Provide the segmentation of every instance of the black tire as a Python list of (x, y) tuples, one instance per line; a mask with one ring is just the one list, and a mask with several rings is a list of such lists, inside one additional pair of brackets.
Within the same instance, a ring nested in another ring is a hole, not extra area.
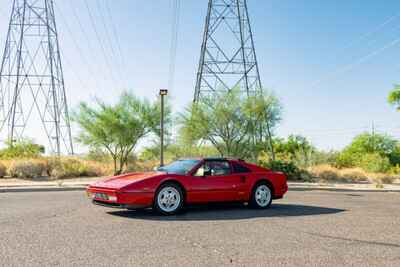
[[(157, 190), (154, 197), (154, 203), (153, 205), (155, 210), (159, 213), (163, 215), (175, 215), (179, 213), (183, 210), (185, 200), (183, 191), (181, 187), (177, 184), (172, 182), (168, 182), (163, 184), (162, 184)], [(168, 205), (159, 201), (159, 195), (161, 194), (165, 194), (168, 189), (170, 189), (169, 191), (174, 194), (173, 195), (177, 194), (175, 198), (172, 197), (172, 201), (177, 200), (178, 200), (178, 194), (179, 196), (179, 202), (173, 205), (172, 210), (167, 207)]]
[[(266, 182), (258, 182), (254, 187), (252, 191), (250, 199), (250, 203), (249, 203), (251, 208), (260, 209), (265, 209), (269, 208), (272, 202), (273, 196), (273, 190), (271, 186)], [(257, 194), (262, 192), (257, 192), (258, 188), (260, 190), (268, 190), (264, 192), (266, 192), (269, 196), (265, 201), (257, 200)]]

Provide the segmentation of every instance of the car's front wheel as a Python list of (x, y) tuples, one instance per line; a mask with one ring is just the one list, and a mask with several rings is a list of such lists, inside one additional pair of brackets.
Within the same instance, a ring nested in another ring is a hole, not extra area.
[(173, 183), (166, 183), (162, 185), (157, 191), (155, 195), (154, 206), (157, 211), (162, 214), (167, 215), (175, 215), (181, 211), (184, 203), (184, 195), (182, 189), (177, 184)]
[(271, 205), (272, 201), (272, 191), (269, 185), (266, 183), (261, 182), (257, 184), (254, 188), (252, 192), (251, 199), (250, 203), (252, 207), (262, 209), (268, 208)]

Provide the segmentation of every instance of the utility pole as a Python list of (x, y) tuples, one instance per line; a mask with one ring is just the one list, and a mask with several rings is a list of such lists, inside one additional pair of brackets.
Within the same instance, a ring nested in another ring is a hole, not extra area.
[(161, 103), (161, 107), (160, 126), (160, 167), (163, 167), (164, 165), (164, 97), (168, 94), (168, 90), (166, 89), (160, 89)]

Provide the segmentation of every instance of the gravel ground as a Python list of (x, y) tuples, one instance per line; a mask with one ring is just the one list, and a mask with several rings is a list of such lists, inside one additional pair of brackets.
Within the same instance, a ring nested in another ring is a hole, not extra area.
[(275, 201), (269, 210), (251, 210), (241, 205), (216, 205), (191, 207), (185, 214), (171, 217), (162, 217), (150, 211), (132, 211), (116, 210), (92, 205), (82, 192), (0, 193), (0, 266), (185, 266), (217, 266), (221, 265), (236, 266), (400, 266), (400, 193), (344, 192), (312, 191), (290, 191), (283, 200)]

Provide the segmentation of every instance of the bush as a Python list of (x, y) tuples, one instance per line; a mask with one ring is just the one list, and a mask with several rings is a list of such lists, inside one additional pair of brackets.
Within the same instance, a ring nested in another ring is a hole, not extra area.
[(0, 163), (0, 178), (4, 178), (5, 177), (7, 173), (7, 169), (5, 165), (2, 163)]
[(77, 177), (85, 177), (104, 176), (105, 172), (104, 164), (98, 164), (77, 159), (73, 158), (60, 158), (62, 159), (53, 158), (48, 161), (47, 171), (49, 176), (56, 179), (72, 178)]
[(352, 182), (357, 182), (368, 181), (369, 174), (360, 168), (353, 168), (339, 169), (335, 167), (328, 165), (319, 165), (311, 168), (310, 171), (314, 176), (322, 180), (329, 181)]
[(95, 149), (91, 149), (87, 155), (84, 158), (90, 161), (103, 162), (108, 162), (112, 161), (112, 157), (108, 154), (110, 153), (105, 152), (102, 150), (98, 148), (93, 148)]
[(390, 168), (391, 167), (390, 162), (388, 158), (377, 153), (370, 153), (362, 156), (360, 160), (358, 165), (363, 169), (366, 171), (370, 172), (379, 173), (383, 173), (387, 172)]
[(357, 164), (357, 162), (362, 155), (362, 154), (357, 153), (353, 153), (345, 150), (337, 155), (334, 166), (338, 168), (351, 168), (356, 166)]
[(276, 171), (282, 172), (286, 174), (288, 180), (299, 181), (308, 181), (313, 180), (311, 176), (306, 170), (302, 170), (295, 165), (295, 163), (276, 160), (276, 161), (263, 162), (259, 162), (260, 165), (269, 169)]
[(375, 174), (374, 177), (373, 176), (375, 182), (379, 184), (392, 184), (395, 180), (399, 178), (400, 177), (392, 175), (384, 174)]
[(18, 160), (20, 161), (15, 161), (11, 163), (9, 167), (8, 172), (11, 177), (18, 178), (35, 178), (40, 177), (44, 174), (46, 167), (45, 163), (41, 161), (35, 160)]
[(159, 166), (159, 161), (157, 160), (148, 160), (146, 161), (136, 161), (133, 163), (129, 164), (124, 173), (139, 172), (153, 171), (154, 167)]
[(1, 150), (0, 151), (0, 158), (5, 159), (26, 158), (36, 158), (38, 157), (45, 152), (45, 150), (43, 146), (36, 144), (32, 141), (27, 139), (28, 140), (22, 140), (18, 142), (12, 144), (8, 144), (7, 143), (8, 147)]
[(341, 178), (342, 179), (348, 182), (357, 182), (368, 181), (368, 174), (363, 170), (359, 168), (353, 168), (349, 169), (346, 169), (340, 170), (339, 174)]
[(399, 164), (395, 164), (397, 165), (393, 166), (390, 168), (388, 173), (391, 174), (396, 175), (400, 175), (400, 166)]
[(320, 179), (328, 181), (335, 181), (339, 180), (340, 175), (338, 169), (329, 165), (319, 165), (311, 168), (310, 171), (314, 176)]

